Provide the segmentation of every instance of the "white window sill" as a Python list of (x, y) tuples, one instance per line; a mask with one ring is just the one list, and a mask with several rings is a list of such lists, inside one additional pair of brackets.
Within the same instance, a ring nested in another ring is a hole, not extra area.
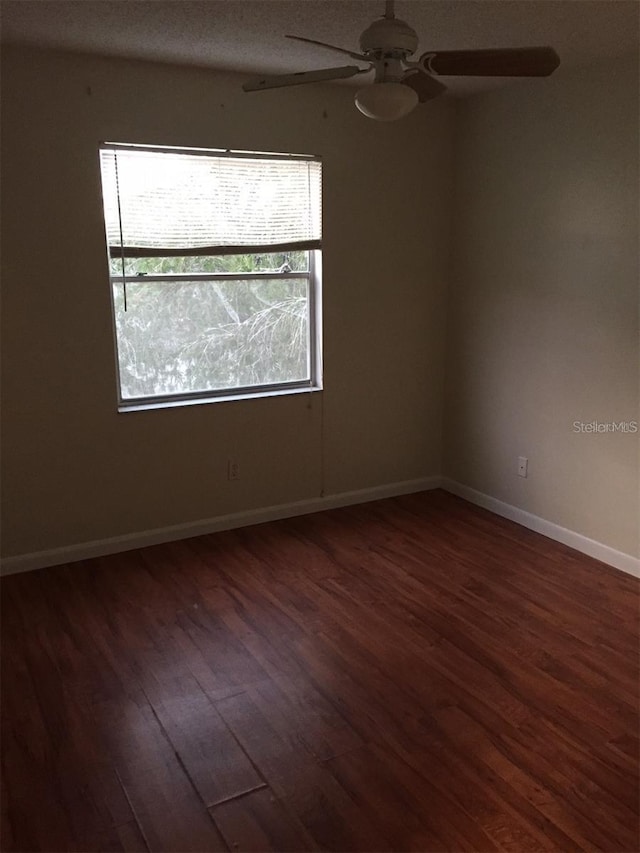
[(138, 403), (134, 402), (123, 402), (118, 407), (118, 412), (123, 413), (190, 406), (241, 400), (250, 400), (273, 397), (285, 396), (318, 392), (323, 390), (321, 386), (310, 386), (306, 387), (264, 390), (234, 394), (198, 397), (192, 398), (177, 398), (173, 400), (164, 400), (156, 402), (148, 401)]

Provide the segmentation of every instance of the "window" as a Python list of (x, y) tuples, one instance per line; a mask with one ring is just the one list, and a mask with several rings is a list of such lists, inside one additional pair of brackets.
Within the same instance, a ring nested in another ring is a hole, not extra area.
[(321, 163), (317, 157), (106, 144), (101, 147), (101, 170), (117, 357), (120, 410), (152, 405), (320, 388)]

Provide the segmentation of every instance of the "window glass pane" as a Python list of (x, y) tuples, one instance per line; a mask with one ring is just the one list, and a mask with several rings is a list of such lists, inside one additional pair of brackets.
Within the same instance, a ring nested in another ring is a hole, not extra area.
[(255, 280), (161, 283), (136, 281), (126, 284), (128, 310), (124, 311), (123, 284), (115, 282), (113, 288), (122, 399), (177, 394), (277, 383), (306, 381), (310, 379), (308, 279), (265, 279)]
[[(125, 275), (154, 274), (181, 274), (198, 273), (275, 272), (282, 271), (305, 272), (309, 271), (309, 252), (301, 250), (275, 253), (216, 256), (163, 258), (125, 258)], [(114, 255), (110, 261), (111, 275), (122, 276), (122, 259)]]

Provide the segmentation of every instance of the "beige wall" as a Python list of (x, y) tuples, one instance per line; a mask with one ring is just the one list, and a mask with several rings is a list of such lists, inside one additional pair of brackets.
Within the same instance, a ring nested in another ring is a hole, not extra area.
[[(638, 420), (638, 68), (636, 57), (576, 71), (562, 71), (542, 83), (524, 83), (462, 103), (457, 112), (456, 189), (448, 336), (445, 448), (445, 473), (461, 483), (627, 553), (638, 554), (638, 434), (574, 434), (573, 422)], [(516, 476), (516, 457), (528, 456), (530, 468), (527, 480)]]
[[(440, 472), (445, 291), (451, 189), (452, 107), (442, 100), (428, 105), (398, 124), (375, 125), (354, 110), (350, 88), (317, 86), (249, 95), (240, 92), (240, 78), (201, 70), (6, 48), (3, 53), (2, 155), (3, 323), (3, 555), (21, 554), (319, 496), (413, 479)], [(315, 153), (324, 155), (324, 252), (325, 392), (124, 414), (116, 413), (114, 360), (101, 206), (97, 148), (104, 140)], [(241, 462), (241, 480), (227, 483), (226, 466), (229, 455)]]
[[(239, 90), (240, 78), (199, 70), (8, 48), (3, 53), (2, 155), (3, 447), (3, 556), (17, 555), (278, 504), (438, 474), (443, 457), (445, 474), (480, 491), (628, 553), (637, 553), (638, 439), (630, 435), (575, 435), (572, 422), (638, 418), (637, 67), (632, 61), (610, 63), (477, 97), (457, 107), (455, 166), (453, 160), (454, 106), (440, 99), (394, 125), (373, 124), (352, 108), (350, 88), (317, 86), (246, 96)], [(113, 350), (96, 147), (103, 140), (320, 153), (325, 165), (324, 228), (325, 391), (313, 394), (123, 414), (116, 413)], [(229, 455), (241, 461), (241, 480), (230, 484), (225, 477)], [(449, 274), (446, 383), (443, 394), (446, 294)], [(519, 454), (531, 460), (527, 480), (515, 474)], [(453, 238), (450, 234), (453, 169), (457, 175)], [(441, 446), (443, 398), (446, 404), (445, 450)]]

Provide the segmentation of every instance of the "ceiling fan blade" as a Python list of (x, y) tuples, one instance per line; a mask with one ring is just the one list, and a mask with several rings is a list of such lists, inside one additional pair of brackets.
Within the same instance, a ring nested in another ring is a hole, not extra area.
[(423, 54), (420, 58), (420, 65), (428, 72), (443, 76), (507, 76), (540, 77), (549, 76), (560, 65), (560, 59), (552, 47), (532, 47), (530, 48), (448, 51), (436, 51)]
[(312, 44), (332, 50), (332, 51), (341, 53), (357, 60), (369, 62), (371, 60), (364, 55), (354, 52), (319, 41), (303, 37), (292, 35), (286, 35), (285, 37), (290, 39)]
[(362, 69), (356, 66), (343, 66), (333, 68), (279, 75), (266, 76), (254, 79), (244, 83), (242, 87), (245, 92), (257, 91), (276, 88), (352, 77), (369, 69)]
[(447, 88), (446, 86), (425, 72), (412, 69), (405, 73), (400, 82), (411, 87), (418, 94), (419, 102), (422, 103), (437, 97), (445, 92)]

